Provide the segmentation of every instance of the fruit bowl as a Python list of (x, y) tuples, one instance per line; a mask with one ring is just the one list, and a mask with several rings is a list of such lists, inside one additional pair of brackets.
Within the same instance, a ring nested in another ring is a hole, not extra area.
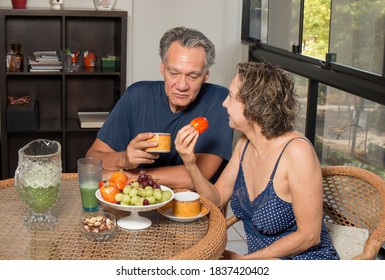
[(144, 229), (148, 227), (152, 224), (151, 220), (145, 217), (139, 216), (139, 212), (151, 211), (159, 208), (167, 204), (174, 199), (174, 192), (168, 187), (161, 185), (160, 187), (163, 192), (167, 190), (171, 191), (172, 195), (168, 200), (160, 203), (153, 204), (142, 206), (121, 205), (105, 201), (101, 195), (98, 189), (95, 194), (100, 203), (118, 210), (130, 212), (130, 215), (120, 218), (117, 222), (118, 226), (124, 229), (133, 230), (137, 230)]
[(95, 213), (84, 213), (81, 218), (80, 224), (83, 231), (87, 238), (93, 241), (101, 241), (106, 240), (110, 238), (114, 232), (116, 228), (116, 219), (114, 215), (109, 213), (93, 212)]

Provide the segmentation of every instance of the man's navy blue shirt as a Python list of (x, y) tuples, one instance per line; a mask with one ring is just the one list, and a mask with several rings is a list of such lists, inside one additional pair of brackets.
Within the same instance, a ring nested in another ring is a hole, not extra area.
[(128, 87), (113, 109), (103, 126), (98, 132), (97, 137), (111, 147), (114, 151), (122, 151), (126, 150), (128, 143), (140, 133), (147, 132), (156, 132), (171, 133), (172, 137), (172, 148), (170, 153), (160, 154), (160, 158), (150, 165), (142, 165), (146, 168), (165, 166), (176, 166), (184, 163), (175, 149), (174, 141), (177, 133), (182, 127), (190, 123), (192, 119), (202, 116), (206, 117), (209, 123), (209, 128), (199, 136), (195, 149), (195, 154), (204, 153), (213, 154), (222, 157), (227, 161), (231, 158), (233, 131), (229, 128), (228, 121), (228, 115), (226, 110), (222, 105), (228, 94), (228, 90), (224, 87), (208, 83), (203, 84), (197, 97), (192, 104), (181, 112), (175, 113), (172, 112), (164, 89), (164, 81), (143, 81), (132, 84)]

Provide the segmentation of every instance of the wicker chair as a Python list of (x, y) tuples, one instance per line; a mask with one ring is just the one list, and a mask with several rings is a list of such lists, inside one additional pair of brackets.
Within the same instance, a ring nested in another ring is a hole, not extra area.
[(324, 195), (324, 212), (326, 220), (333, 223), (345, 226), (369, 229), (369, 237), (365, 245), (363, 253), (352, 259), (375, 259), (382, 245), (385, 241), (385, 182), (383, 179), (369, 171), (357, 167), (345, 166), (329, 166), (322, 168)]
[[(362, 228), (369, 230), (369, 237), (365, 245), (363, 253), (352, 259), (376, 259), (379, 251), (382, 245), (385, 241), (385, 180), (369, 171), (360, 168), (348, 166), (329, 166), (322, 168), (324, 193), (323, 200), (325, 218), (328, 222), (344, 226)], [(227, 219), (227, 226), (228, 228), (238, 221), (236, 217), (233, 216)]]

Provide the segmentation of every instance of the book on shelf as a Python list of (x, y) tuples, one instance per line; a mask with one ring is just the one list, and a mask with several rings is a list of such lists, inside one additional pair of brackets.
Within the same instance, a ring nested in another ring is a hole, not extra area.
[(101, 128), (107, 118), (109, 114), (109, 112), (78, 112), (78, 118), (80, 123), (80, 127), (83, 128)]
[(28, 56), (28, 63), (30, 67), (30, 71), (33, 72), (54, 71), (60, 71), (62, 68), (62, 62), (55, 51), (35, 51), (33, 54)]
[(31, 65), (31, 69), (42, 70), (58, 70), (62, 69), (62, 65)]
[(33, 54), (37, 61), (42, 60), (59, 60), (59, 56), (58, 56), (56, 51), (35, 51)]
[(62, 70), (60, 69), (36, 69), (30, 68), (30, 72), (59, 72)]

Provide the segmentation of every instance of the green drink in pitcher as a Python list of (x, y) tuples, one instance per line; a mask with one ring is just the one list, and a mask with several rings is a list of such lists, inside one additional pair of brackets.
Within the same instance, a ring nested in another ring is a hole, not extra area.
[(61, 146), (59, 142), (45, 139), (38, 139), (29, 143), (18, 151), (19, 160), (18, 166), (15, 172), (15, 184), (16, 190), (21, 200), (30, 211), (30, 213), (24, 221), (29, 229), (51, 229), (56, 223), (56, 217), (51, 214), (51, 210), (56, 204), (59, 199), (61, 187), (61, 175), (62, 170), (61, 159)]
[(20, 188), (18, 193), (21, 199), (33, 213), (38, 214), (43, 214), (47, 212), (52, 209), (55, 205), (59, 197), (60, 191), (60, 184), (55, 186), (41, 187), (24, 186), (24, 188)]

